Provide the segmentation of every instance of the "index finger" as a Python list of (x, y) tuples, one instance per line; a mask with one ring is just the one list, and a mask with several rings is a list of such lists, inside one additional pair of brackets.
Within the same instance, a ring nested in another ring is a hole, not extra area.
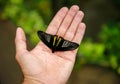
[(59, 29), (59, 27), (63, 20), (68, 11), (68, 8), (66, 7), (64, 7), (60, 9), (55, 16), (49, 25), (46, 31), (47, 33), (55, 35), (56, 34), (58, 29)]

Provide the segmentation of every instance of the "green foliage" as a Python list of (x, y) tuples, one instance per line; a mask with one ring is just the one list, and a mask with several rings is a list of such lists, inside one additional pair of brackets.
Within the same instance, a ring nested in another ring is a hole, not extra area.
[[(86, 62), (97, 63), (101, 63), (102, 59), (103, 59), (104, 45), (102, 44), (96, 43), (92, 43), (92, 42), (88, 40), (88, 41), (83, 42), (80, 47), (79, 51), (79, 55), (80, 54), (84, 56), (86, 57), (83, 59), (86, 59)], [(101, 59), (101, 60), (100, 61), (100, 59)]]
[(12, 21), (15, 25), (15, 26), (19, 26), (23, 28), (26, 33), (29, 37), (29, 39), (30, 39), (32, 43), (36, 44), (38, 41), (39, 40), (36, 33), (38, 30), (42, 30), (45, 31), (46, 27), (46, 25), (49, 23), (46, 21), (49, 21), (51, 14), (51, 10), (50, 1), (48, 0), (36, 0), (32, 1), (34, 0), (27, 1), (29, 0), (23, 1), (25, 0), (8, 0), (7, 2), (2, 0), (1, 2), (0, 0), (1, 4), (0, 2), (1, 5), (4, 4), (2, 11), (2, 16), (0, 17), (4, 20), (8, 20), (8, 19)]
[(112, 55), (113, 54), (119, 56), (120, 56), (120, 52), (118, 52), (120, 49), (120, 42), (119, 44), (120, 40), (120, 23), (111, 23), (107, 25), (103, 25), (103, 31), (101, 33), (101, 38), (103, 43), (105, 44), (106, 48), (106, 54), (108, 55)]
[(113, 68), (118, 69), (120, 66), (120, 51), (119, 53), (120, 47), (120, 36), (119, 38), (120, 34), (120, 22), (116, 23), (110, 23), (107, 25), (103, 25), (103, 31), (101, 32), (101, 36), (102, 42), (105, 46), (105, 50), (104, 55), (106, 59), (110, 60), (110, 63)]
[(120, 23), (117, 23), (113, 22), (115, 23), (104, 24), (102, 27), (102, 31), (100, 32), (100, 36), (101, 42), (95, 42), (97, 43), (90, 41), (92, 40), (87, 40), (81, 44), (78, 54), (78, 56), (80, 56), (81, 57), (79, 61), (81, 61), (81, 64), (89, 63), (90, 64), (96, 64), (101, 66), (110, 67), (116, 70), (120, 75), (120, 51), (119, 53), (120, 49), (120, 36), (119, 38), (120, 34)]

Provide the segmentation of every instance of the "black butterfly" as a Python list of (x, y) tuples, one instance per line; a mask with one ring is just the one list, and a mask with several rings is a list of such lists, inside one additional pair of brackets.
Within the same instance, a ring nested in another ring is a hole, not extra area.
[(44, 32), (42, 31), (38, 31), (37, 33), (40, 39), (51, 49), (52, 49), (52, 53), (54, 53), (54, 51), (64, 51), (73, 50), (79, 47), (79, 43), (78, 45), (77, 43), (66, 40), (63, 38), (56, 35), (52, 35)]

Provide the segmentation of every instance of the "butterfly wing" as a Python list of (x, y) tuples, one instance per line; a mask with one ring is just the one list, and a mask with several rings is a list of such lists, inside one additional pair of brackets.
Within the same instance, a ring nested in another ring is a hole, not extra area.
[(48, 34), (42, 31), (39, 31), (37, 32), (39, 37), (42, 41), (43, 42), (51, 49), (52, 49), (52, 52), (57, 51), (64, 51), (73, 50), (79, 47), (79, 43), (78, 45), (77, 43), (66, 40), (61, 37), (59, 37), (56, 35), (54, 35)]
[(52, 41), (54, 37), (54, 35), (48, 34), (42, 31), (38, 31), (37, 33), (39, 37), (42, 41), (43, 43), (44, 41), (44, 45), (45, 44), (50, 48), (52, 49), (53, 45), (52, 47)]
[(74, 42), (69, 41), (62, 38), (62, 40), (58, 46), (56, 47), (56, 51), (64, 51), (73, 50), (79, 47), (79, 44), (78, 44)]

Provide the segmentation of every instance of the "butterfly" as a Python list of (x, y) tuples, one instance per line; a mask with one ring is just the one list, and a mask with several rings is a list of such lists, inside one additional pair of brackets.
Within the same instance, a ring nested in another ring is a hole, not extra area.
[(52, 51), (53, 54), (55, 51), (66, 51), (73, 50), (79, 47), (79, 43), (78, 45), (77, 43), (66, 40), (63, 38), (57, 35), (53, 35), (46, 33), (42, 31), (39, 31), (37, 32), (38, 36), (45, 45), (47, 45), (47, 47), (49, 47)]

